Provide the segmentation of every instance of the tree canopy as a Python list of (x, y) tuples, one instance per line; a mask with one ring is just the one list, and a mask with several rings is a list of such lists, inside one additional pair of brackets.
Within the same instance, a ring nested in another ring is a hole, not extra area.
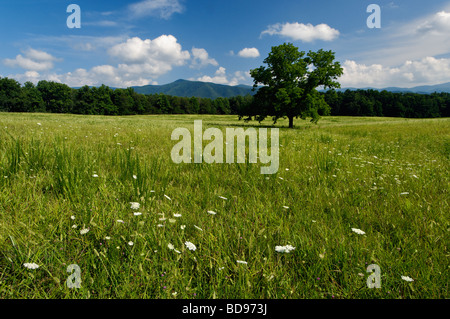
[(335, 56), (332, 51), (325, 51), (321, 49), (316, 52), (310, 51), (306, 54), (291, 43), (285, 43), (278, 46), (274, 46), (268, 56), (263, 62), (268, 65), (251, 70), (250, 73), (254, 80), (254, 89), (261, 85), (254, 97), (254, 102), (249, 108), (242, 110), (241, 117), (247, 116), (246, 120), (251, 120), (252, 116), (260, 122), (268, 116), (272, 116), (275, 124), (278, 118), (287, 117), (289, 120), (289, 127), (292, 128), (294, 117), (306, 118), (311, 117), (313, 122), (317, 122), (319, 118), (319, 113), (328, 114), (329, 110), (323, 96), (316, 89), (320, 86), (327, 88), (340, 88), (337, 78), (343, 74), (343, 70), (339, 62), (334, 62)]

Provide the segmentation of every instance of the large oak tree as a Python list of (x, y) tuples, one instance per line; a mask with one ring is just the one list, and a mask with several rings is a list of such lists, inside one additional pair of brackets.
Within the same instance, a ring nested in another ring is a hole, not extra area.
[(251, 70), (250, 73), (254, 80), (254, 89), (261, 85), (256, 94), (252, 106), (243, 111), (247, 114), (239, 114), (241, 118), (247, 116), (246, 120), (251, 120), (252, 116), (260, 122), (268, 116), (272, 116), (275, 124), (278, 118), (288, 117), (289, 121), (289, 127), (292, 128), (294, 117), (306, 118), (311, 117), (313, 122), (318, 122), (320, 112), (327, 114), (329, 108), (322, 96), (316, 89), (321, 86), (325, 88), (340, 88), (340, 84), (335, 80), (343, 74), (343, 70), (339, 62), (334, 61), (336, 55), (331, 51), (325, 51), (321, 49), (316, 52), (310, 51), (306, 54), (290, 43), (273, 47), (267, 58), (263, 61), (268, 67), (263, 66)]

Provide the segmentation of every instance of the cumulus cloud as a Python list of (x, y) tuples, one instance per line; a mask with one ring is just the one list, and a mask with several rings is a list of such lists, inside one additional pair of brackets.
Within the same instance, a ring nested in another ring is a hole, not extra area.
[(131, 4), (128, 8), (133, 17), (155, 16), (159, 16), (160, 18), (167, 19), (174, 13), (182, 13), (184, 9), (178, 0), (146, 0)]
[(17, 55), (15, 59), (4, 59), (4, 64), (10, 67), (19, 67), (26, 70), (33, 71), (44, 71), (49, 70), (53, 68), (53, 62), (58, 60), (50, 54), (44, 51), (36, 50), (31, 48), (25, 51), (23, 56), (22, 54)]
[(203, 67), (209, 65), (218, 66), (218, 62), (214, 59), (209, 57), (208, 53), (205, 49), (201, 48), (197, 48), (193, 47), (192, 50), (192, 62), (191, 67), (195, 68), (198, 67)]
[(250, 72), (236, 71), (232, 75), (228, 75), (224, 67), (219, 67), (213, 76), (204, 75), (200, 77), (194, 78), (190, 78), (189, 80), (195, 81), (210, 82), (214, 83), (234, 86), (240, 84), (245, 84), (251, 80)]
[(238, 52), (238, 54), (240, 57), (249, 58), (255, 58), (260, 56), (259, 50), (256, 48), (245, 48)]
[(273, 25), (268, 26), (267, 30), (265, 30), (260, 34), (278, 35), (289, 38), (296, 41), (299, 40), (306, 42), (311, 42), (316, 40), (331, 41), (335, 39), (340, 35), (339, 31), (331, 27), (326, 24), (319, 24), (315, 26), (311, 24), (305, 24), (296, 22), (294, 23), (286, 23), (282, 24), (278, 23)]
[(438, 59), (434, 57), (427, 57), (413, 61), (409, 60), (398, 66), (394, 67), (389, 67), (378, 64), (367, 65), (358, 63), (354, 61), (350, 60), (345, 61), (342, 66), (344, 70), (344, 74), (339, 80), (342, 87), (356, 87), (360, 88), (369, 87), (382, 88), (391, 86), (404, 87), (410, 87), (422, 85), (441, 83), (450, 81), (450, 59)]
[[(154, 83), (156, 78), (172, 70), (174, 67), (183, 65), (190, 60), (190, 53), (182, 48), (175, 37), (171, 35), (162, 35), (154, 39), (141, 39), (138, 37), (130, 38), (114, 45), (107, 50), (108, 54), (117, 61), (117, 65), (98, 65), (89, 69), (79, 68), (74, 71), (61, 74), (54, 73), (36, 74), (27, 73), (19, 75), (15, 75), (15, 78), (22, 82), (29, 81), (36, 82), (37, 78), (58, 82), (65, 83), (71, 86), (77, 86), (90, 85), (94, 86), (103, 84), (115, 87), (124, 87)], [(31, 52), (30, 57), (46, 61), (50, 58), (38, 52)], [(42, 69), (31, 68), (27, 69), (31, 71), (39, 71)], [(47, 68), (42, 71), (49, 71), (50, 68)]]
[(427, 34), (431, 33), (438, 34), (442, 34), (444, 33), (448, 35), (450, 28), (450, 12), (441, 11), (435, 14), (417, 26), (416, 32), (420, 34)]

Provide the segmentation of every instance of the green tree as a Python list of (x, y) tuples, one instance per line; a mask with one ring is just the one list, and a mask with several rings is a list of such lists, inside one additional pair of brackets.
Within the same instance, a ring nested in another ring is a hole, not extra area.
[(315, 52), (309, 51), (307, 55), (303, 51), (299, 52), (298, 48), (290, 43), (273, 47), (268, 56), (264, 61), (267, 67), (262, 66), (251, 70), (250, 73), (254, 80), (254, 90), (261, 84), (265, 85), (259, 89), (255, 95), (255, 103), (248, 114), (238, 114), (241, 116), (251, 116), (245, 120), (250, 120), (252, 115), (260, 121), (268, 116), (272, 116), (275, 124), (278, 118), (287, 117), (289, 120), (289, 127), (292, 128), (294, 116), (304, 119), (312, 116), (312, 121), (317, 122), (319, 118), (319, 113), (327, 111), (326, 104), (322, 94), (318, 94), (316, 88), (320, 86), (327, 88), (339, 88), (340, 84), (335, 80), (344, 73), (339, 62), (334, 62), (334, 53), (330, 51), (319, 50)]
[(39, 91), (32, 82), (27, 81), (22, 88), (23, 98), (24, 111), (29, 112), (44, 112), (45, 110), (45, 105), (41, 95)]
[(46, 106), (46, 110), (53, 113), (70, 113), (72, 110), (72, 89), (65, 84), (50, 81), (40, 80), (36, 86), (39, 91)]
[(15, 112), (23, 112), (23, 98), (20, 83), (13, 79), (10, 79), (6, 77), (4, 78), (0, 78), (0, 111)]

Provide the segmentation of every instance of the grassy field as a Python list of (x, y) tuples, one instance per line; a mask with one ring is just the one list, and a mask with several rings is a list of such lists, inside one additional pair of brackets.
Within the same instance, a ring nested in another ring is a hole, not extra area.
[[(280, 128), (280, 166), (277, 175), (260, 175), (260, 164), (174, 164), (169, 156), (176, 142), (169, 137), (176, 127), (185, 127), (192, 131), (195, 119), (203, 119), (203, 128), (260, 127), (257, 122), (244, 123), (233, 116), (208, 116), (170, 115), (121, 117), (0, 113), (0, 298), (277, 298), (449, 298), (449, 191), (450, 119), (414, 119), (325, 117), (316, 125), (300, 120), (295, 121), (296, 129), (286, 129), (287, 121), (279, 121), (276, 126)], [(369, 264), (379, 265), (381, 273), (381, 288), (367, 288), (369, 274), (366, 270)], [(66, 269), (71, 263), (80, 266), (81, 288), (67, 288), (66, 280), (71, 275)], [(279, 245), (292, 245), (296, 249), (286, 254), (274, 250)], [(23, 263), (36, 263), (40, 268), (28, 270)], [(132, 209), (130, 202), (140, 203), (139, 209)], [(196, 250), (190, 250), (186, 242), (194, 243)], [(361, 229), (366, 234), (357, 234), (352, 228)]]

